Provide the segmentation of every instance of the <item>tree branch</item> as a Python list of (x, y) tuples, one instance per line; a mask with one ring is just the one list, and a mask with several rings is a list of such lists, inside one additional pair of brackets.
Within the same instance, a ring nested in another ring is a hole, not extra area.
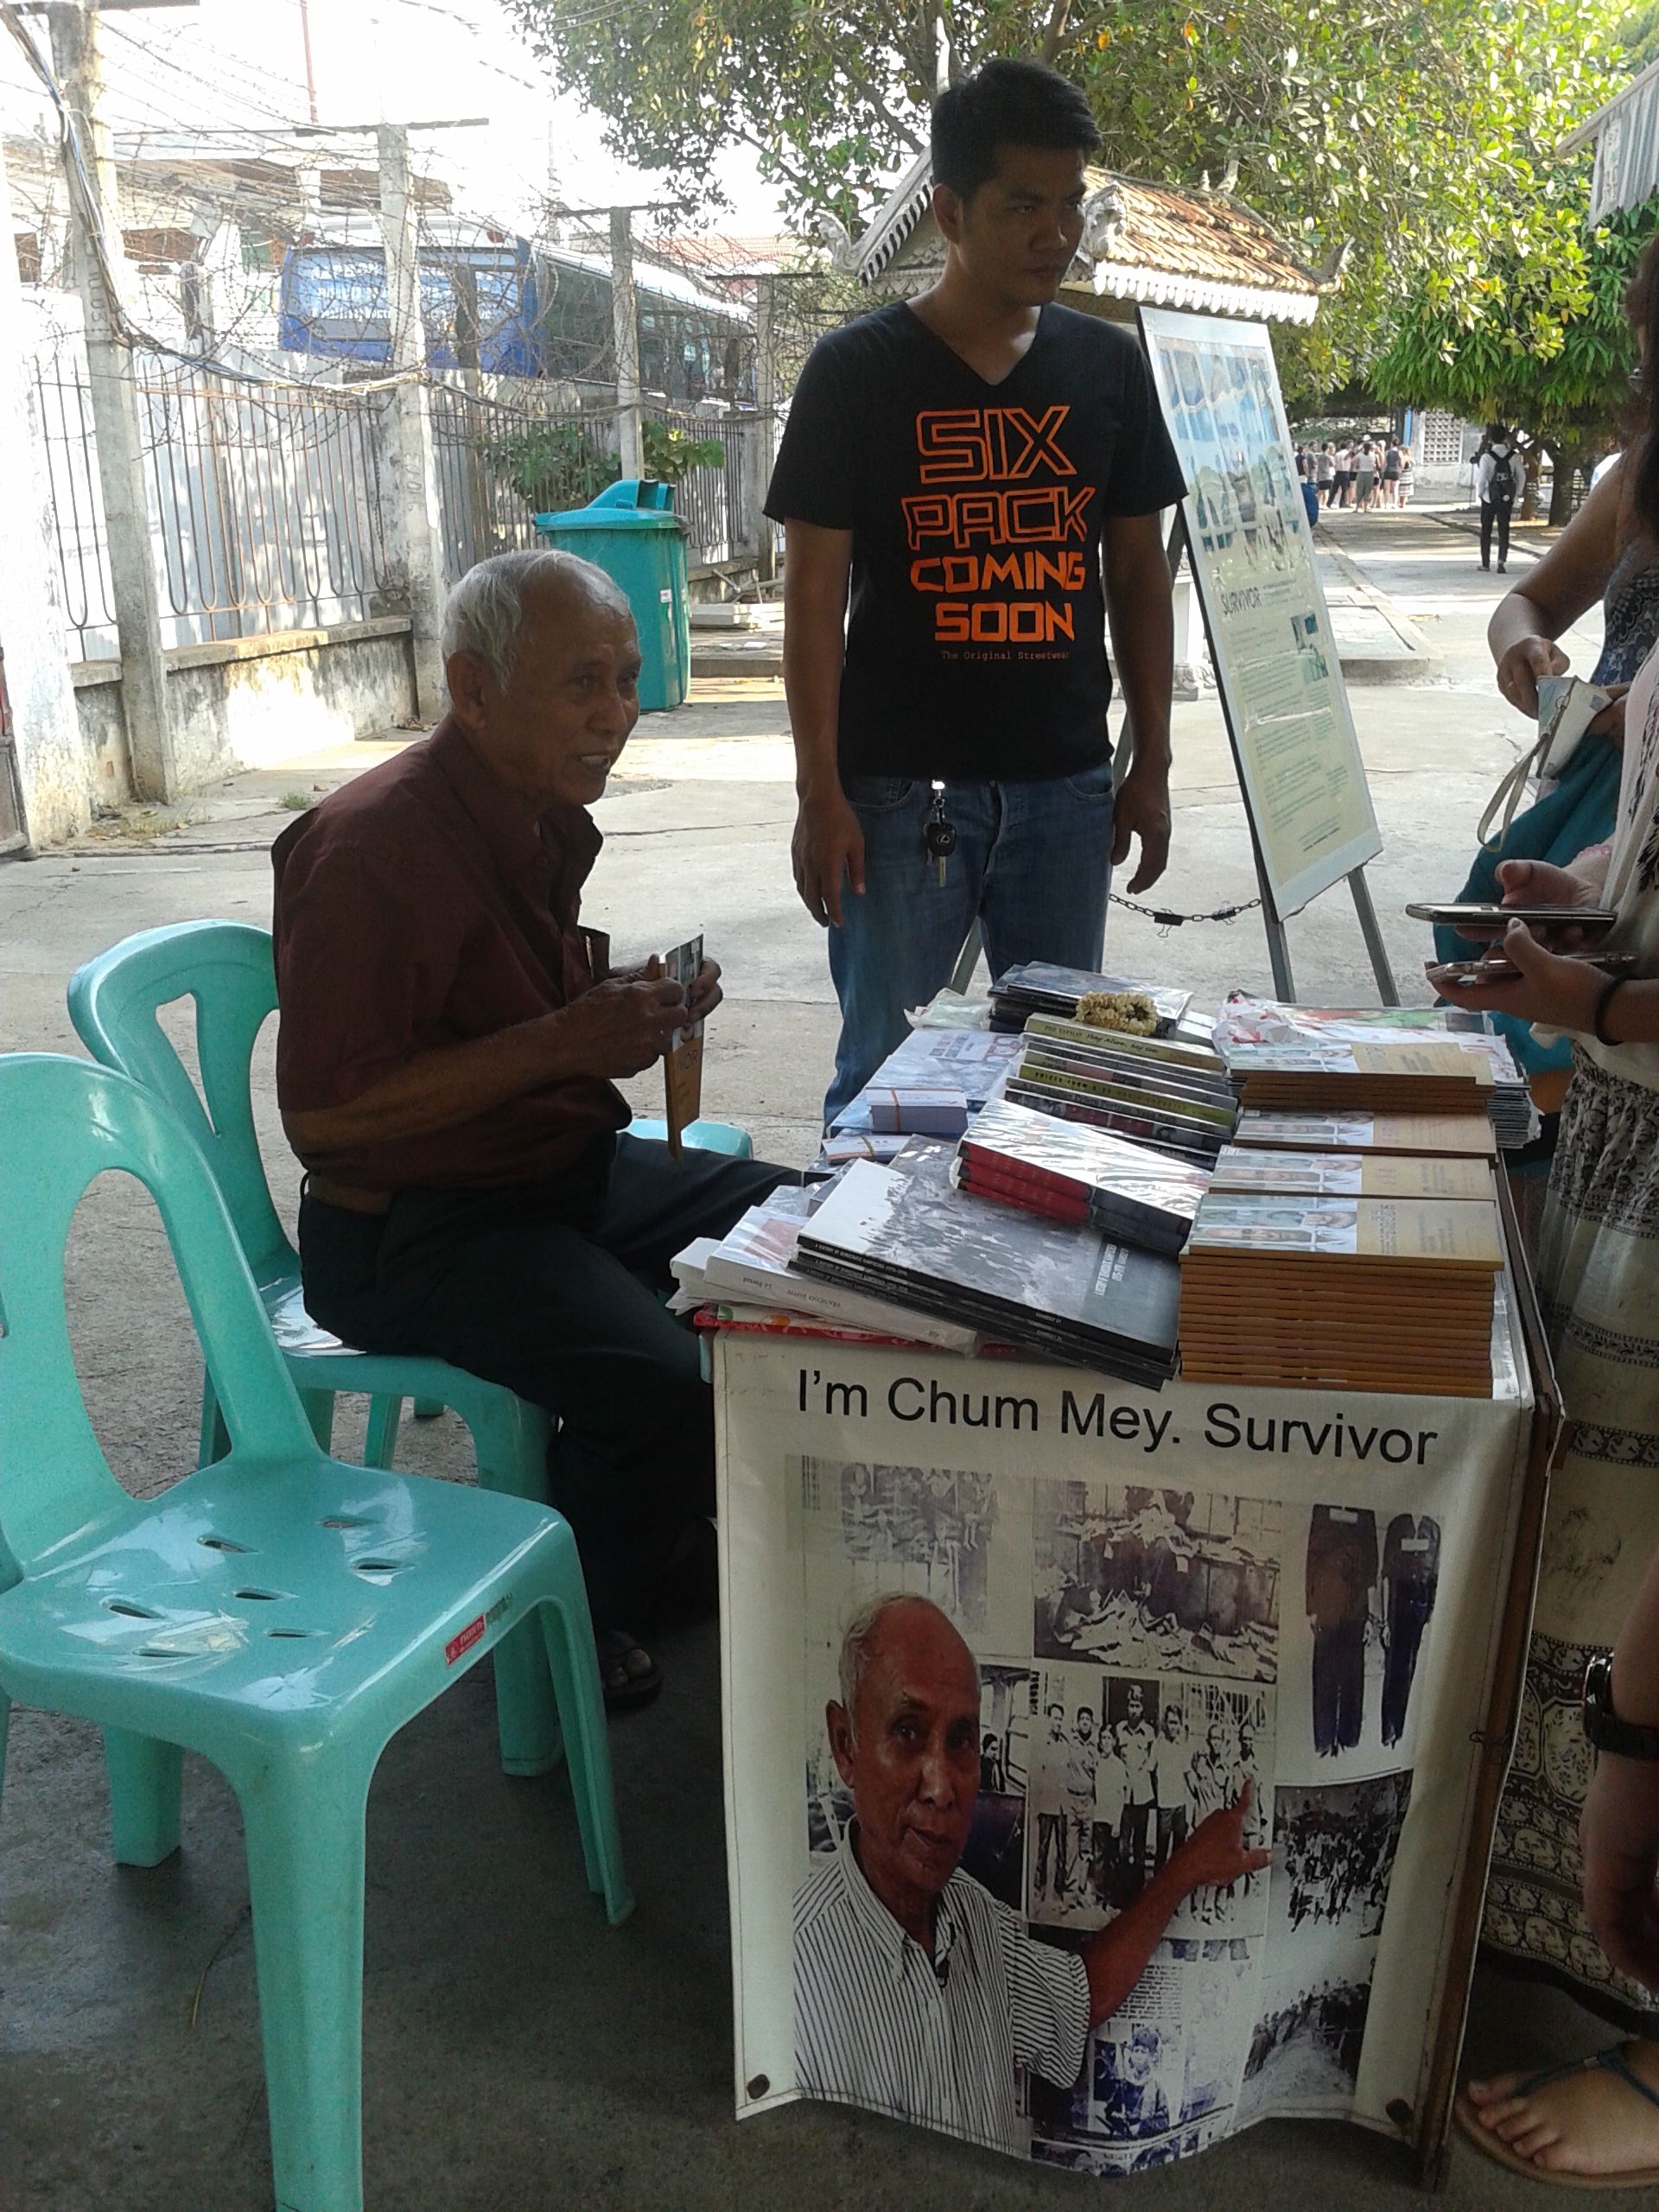
[(1054, 0), (1044, 33), (1041, 46), (1041, 58), (1046, 64), (1052, 64), (1064, 37), (1072, 0)]

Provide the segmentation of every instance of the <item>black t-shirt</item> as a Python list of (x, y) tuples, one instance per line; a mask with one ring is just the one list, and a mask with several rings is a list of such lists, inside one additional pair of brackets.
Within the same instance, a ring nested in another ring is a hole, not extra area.
[(854, 532), (850, 609), (838, 720), (841, 773), (1014, 779), (1071, 775), (1109, 758), (1105, 714), (1110, 694), (1098, 543), (1105, 518), (1152, 514), (1179, 501), (1185, 486), (1142, 350), (1133, 331), (1069, 308), (1046, 305), (1029, 350), (1001, 383), (989, 385), (903, 302), (876, 311), (818, 341), (793, 397), (766, 503), (768, 515)]

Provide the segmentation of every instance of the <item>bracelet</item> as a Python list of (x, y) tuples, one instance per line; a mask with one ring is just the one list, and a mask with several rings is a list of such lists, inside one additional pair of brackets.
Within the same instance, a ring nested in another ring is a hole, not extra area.
[(1624, 976), (1615, 976), (1608, 978), (1603, 986), (1597, 1000), (1592, 1021), (1592, 1034), (1597, 1041), (1608, 1047), (1617, 1047), (1619, 1041), (1607, 1034), (1605, 1025), (1606, 1014), (1611, 1002), (1617, 992), (1632, 979)]

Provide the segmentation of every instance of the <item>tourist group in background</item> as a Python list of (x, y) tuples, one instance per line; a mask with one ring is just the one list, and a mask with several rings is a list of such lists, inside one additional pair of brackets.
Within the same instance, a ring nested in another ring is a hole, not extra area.
[(1357, 512), (1398, 511), (1407, 505), (1412, 488), (1413, 464), (1409, 451), (1394, 436), (1370, 435), (1347, 442), (1301, 444), (1295, 450), (1298, 477), (1313, 483), (1319, 503), (1327, 508), (1351, 508)]

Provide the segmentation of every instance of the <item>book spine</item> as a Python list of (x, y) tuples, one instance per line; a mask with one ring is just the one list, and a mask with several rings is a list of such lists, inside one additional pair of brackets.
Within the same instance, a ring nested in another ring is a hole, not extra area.
[(716, 1255), (704, 1270), (714, 1287), (742, 1293), (752, 1303), (791, 1307), (876, 1333), (901, 1333), (950, 1351), (971, 1351), (976, 1332), (964, 1325), (889, 1307), (878, 1299), (792, 1272), (775, 1272)]
[(1008, 1204), (1040, 1216), (1074, 1225), (1083, 1225), (1092, 1217), (1089, 1199), (1069, 1192), (1064, 1185), (1053, 1185), (1034, 1178), (995, 1173), (976, 1163), (966, 1165), (959, 1187), (966, 1192)]

